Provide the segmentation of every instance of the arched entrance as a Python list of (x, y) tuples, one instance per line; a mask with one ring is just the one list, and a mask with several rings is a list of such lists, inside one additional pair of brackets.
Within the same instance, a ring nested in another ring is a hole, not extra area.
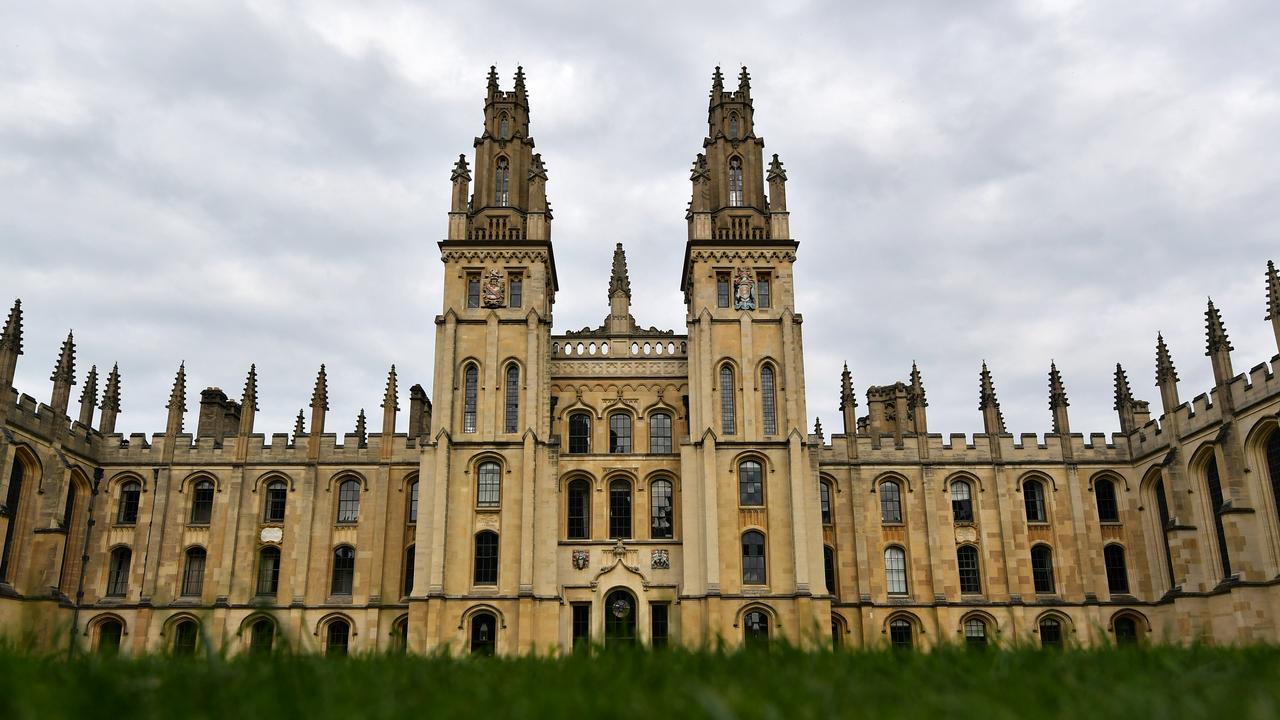
[(605, 605), (605, 643), (607, 647), (633, 647), (636, 643), (636, 618), (637, 606), (634, 596), (626, 590), (617, 589), (607, 595)]
[(486, 611), (473, 616), (471, 622), (471, 654), (493, 656), (496, 649), (496, 620), (494, 616)]

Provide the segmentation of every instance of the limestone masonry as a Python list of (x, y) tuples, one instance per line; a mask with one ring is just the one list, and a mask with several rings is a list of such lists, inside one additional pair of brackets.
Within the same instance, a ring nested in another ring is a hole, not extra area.
[[(1237, 376), (1223, 320), (1210, 301), (1205, 318), (1215, 387), (1183, 403), (1170, 350), (1158, 337), (1155, 357), (1161, 412), (1156, 419), (1117, 365), (1115, 404), (1122, 432), (1109, 437), (1072, 434), (1063, 379), (1052, 365), (1047, 376), (1053, 432), (1017, 438), (1006, 432), (992, 376), (984, 364), (978, 379), (983, 431), (972, 439), (929, 433), (924, 379), (916, 366), (903, 381), (867, 388), (863, 415), (847, 368), (841, 382), (842, 433), (808, 430), (802, 330), (792, 271), (799, 249), (789, 230), (784, 166), (757, 135), (747, 69), (728, 90), (717, 67), (710, 94), (707, 137), (694, 163), (681, 284), (688, 312), (683, 330), (644, 329), (634, 321), (624, 248), (615, 249), (607, 315), (599, 327), (554, 333), (551, 310), (558, 289), (544, 161), (534, 150), (523, 72), (507, 92), (490, 69), (482, 132), (453, 168), (447, 238), (439, 243), (445, 291), (436, 326), (434, 378), (404, 390), (393, 366), (373, 430), (362, 413), (352, 434), (327, 433), (327, 377), (320, 366), (307, 418), (300, 413), (293, 433), (255, 433), (257, 383), (251, 367), (238, 401), (214, 387), (200, 393), (195, 433), (183, 427), (192, 391), (178, 368), (163, 434), (124, 436), (114, 431), (122, 397), (122, 374), (113, 366), (100, 394), (97, 368), (81, 378), (79, 417), (67, 416), (76, 375), (73, 337), (60, 348), (48, 405), (11, 389), (22, 340), (21, 304), (15, 302), (0, 337), (0, 633), (46, 646), (127, 652), (292, 649), (336, 653), (392, 650), (503, 653), (567, 651), (582, 643), (706, 646), (783, 640), (804, 645), (1062, 644), (1280, 641), (1280, 355)], [(1265, 305), (1280, 348), (1280, 277), (1268, 262)], [(395, 427), (407, 396), (408, 428)]]

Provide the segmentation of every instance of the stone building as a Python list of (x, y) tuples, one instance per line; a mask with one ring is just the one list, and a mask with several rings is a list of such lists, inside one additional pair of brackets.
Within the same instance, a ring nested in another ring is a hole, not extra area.
[[(214, 387), (201, 392), (195, 433), (184, 426), (190, 392), (179, 367), (161, 435), (118, 434), (122, 374), (113, 366), (100, 393), (96, 367), (79, 379), (70, 335), (58, 354), (48, 404), (10, 390), (22, 344), (21, 304), (15, 303), (0, 336), (0, 626), (7, 635), (39, 644), (129, 652), (289, 648), (314, 651), (564, 652), (582, 643), (706, 646), (783, 640), (808, 646), (960, 643), (1247, 642), (1280, 640), (1280, 381), (1276, 358), (1236, 375), (1223, 322), (1211, 303), (1205, 317), (1216, 386), (1188, 403), (1181, 401), (1171, 353), (1159, 339), (1155, 359), (1162, 414), (1156, 419), (1117, 366), (1115, 403), (1122, 431), (1109, 438), (1071, 433), (1064, 381), (1052, 366), (1048, 378), (1052, 433), (1017, 437), (1006, 432), (991, 374), (984, 365), (978, 381), (983, 431), (972, 438), (929, 433), (925, 384), (914, 365), (906, 381), (868, 388), (862, 418), (847, 368), (841, 390), (842, 434), (808, 430), (802, 334), (792, 271), (799, 247), (789, 232), (784, 168), (757, 134), (746, 68), (732, 90), (714, 73), (704, 144), (694, 163), (681, 277), (688, 318), (679, 332), (637, 325), (622, 246), (615, 250), (607, 314), (599, 327), (555, 333), (551, 313), (558, 288), (544, 162), (534, 150), (523, 73), (503, 92), (492, 69), (473, 161), (461, 155), (453, 171), (447, 238), (439, 243), (446, 282), (436, 329), (433, 399), (417, 384), (407, 390), (408, 428), (396, 427), (403, 391), (393, 366), (388, 375), (380, 424), (370, 433), (362, 412), (354, 433), (328, 433), (327, 380), (321, 365), (309, 409), (291, 433), (256, 433), (257, 381), (251, 367), (238, 401)], [(1280, 345), (1280, 278), (1268, 264), (1266, 308)], [(72, 388), (80, 379), (79, 416), (68, 417)]]

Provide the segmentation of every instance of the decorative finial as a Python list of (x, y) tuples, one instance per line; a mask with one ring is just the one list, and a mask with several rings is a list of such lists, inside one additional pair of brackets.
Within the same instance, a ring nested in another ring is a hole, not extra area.
[(499, 90), (498, 83), (498, 78), (496, 70), (496, 65), (491, 65), (489, 70), (488, 79), (488, 88), (491, 93), (495, 93)]
[(609, 287), (609, 297), (612, 298), (616, 293), (621, 292), (629, 299), (631, 298), (631, 289), (625, 253), (622, 243), (617, 243), (614, 251), (611, 276)]
[(115, 363), (108, 377), (100, 406), (100, 409), (117, 413), (121, 410), (120, 389), (120, 376), (118, 368), (118, 363)]
[(1049, 373), (1049, 406), (1051, 410), (1068, 407), (1069, 403), (1060, 373), (1056, 367), (1056, 363), (1051, 360), (1051, 367)]
[(455, 183), (461, 182), (470, 182), (471, 178), (469, 171), (469, 167), (466, 158), (464, 154), (460, 154), (451, 174), (451, 181)]
[(915, 361), (913, 361), (910, 376), (910, 386), (908, 392), (908, 399), (910, 407), (928, 407), (925, 390), (922, 381), (922, 376)]
[(840, 411), (842, 411), (846, 408), (857, 408), (857, 402), (852, 383), (851, 374), (846, 362), (843, 367), (841, 378)]
[(87, 374), (80, 398), (82, 406), (87, 403), (89, 407), (94, 407), (97, 402), (98, 376), (96, 369), (96, 365), (92, 365), (90, 370)]
[(23, 355), (22, 344), (22, 320), (21, 299), (16, 299), (9, 313), (2, 332), (0, 332), (0, 351), (8, 350), (15, 355)]
[(361, 408), (356, 419), (355, 433), (357, 437), (358, 447), (362, 448), (367, 446), (367, 439), (366, 418), (365, 413), (363, 408)]
[(515, 76), (514, 87), (517, 96), (522, 98), (526, 95), (525, 82), (525, 77), (522, 66), (518, 66)]
[(60, 353), (54, 369), (50, 377), (51, 381), (65, 383), (70, 386), (75, 384), (74, 372), (75, 352), (73, 333), (69, 331), (68, 335), (61, 347)]
[(780, 160), (778, 154), (774, 153), (771, 161), (768, 167), (768, 172), (766, 178), (767, 182), (773, 182), (776, 180), (787, 181), (787, 176), (783, 164)]
[(979, 409), (984, 412), (984, 418), (987, 434), (1005, 433), (1005, 426), (1000, 406), (995, 390), (991, 374), (984, 359), (980, 373), (980, 388)]
[(1224, 350), (1229, 351), (1234, 350), (1229, 340), (1219, 312), (1210, 297), (1206, 314), (1207, 346), (1206, 356), (1212, 355), (1215, 351)]
[(170, 399), (167, 408), (171, 410), (178, 409), (181, 413), (186, 411), (185, 401), (186, 389), (185, 363), (183, 360), (176, 374), (174, 383), (172, 387)]
[(294, 432), (293, 432), (295, 440), (300, 436), (305, 435), (305, 422), (303, 410), (299, 409), (297, 416), (295, 420)]
[(1268, 261), (1267, 266), (1267, 305), (1268, 313), (1264, 320), (1273, 320), (1280, 319), (1280, 275), (1277, 271), (1274, 261)]
[(741, 71), (739, 77), (739, 92), (745, 93), (749, 93), (750, 87), (750, 76), (745, 65), (741, 67)]
[(1157, 337), (1156, 360), (1156, 384), (1159, 385), (1166, 382), (1172, 382), (1176, 383), (1179, 379), (1168, 348), (1162, 336), (1159, 332)]
[(329, 410), (327, 391), (327, 378), (325, 365), (322, 364), (317, 375), (311, 401), (311, 409), (316, 409)]
[(384, 396), (381, 407), (385, 409), (390, 408), (396, 411), (400, 410), (398, 403), (397, 374), (394, 363), (390, 368), (384, 392)]
[(257, 387), (256, 364), (251, 364), (251, 368), (248, 372), (242, 397), (242, 408), (245, 410), (251, 410), (255, 412), (259, 410), (257, 402)]
[(1127, 375), (1120, 363), (1117, 363), (1115, 370), (1115, 399), (1114, 410), (1121, 411), (1131, 406), (1134, 401)]

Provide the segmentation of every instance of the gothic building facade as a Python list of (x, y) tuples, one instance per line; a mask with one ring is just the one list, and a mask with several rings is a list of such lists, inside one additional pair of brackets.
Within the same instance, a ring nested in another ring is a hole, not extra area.
[[(1280, 641), (1280, 356), (1236, 375), (1223, 322), (1211, 302), (1205, 317), (1215, 386), (1183, 403), (1169, 348), (1158, 339), (1155, 365), (1162, 412), (1156, 419), (1117, 365), (1115, 404), (1122, 432), (1109, 437), (1072, 434), (1063, 382), (1055, 366), (1048, 371), (1052, 433), (1015, 437), (1005, 430), (992, 376), (984, 365), (979, 380), (983, 432), (968, 439), (930, 433), (923, 376), (913, 365), (908, 380), (869, 388), (861, 418), (849, 371), (842, 378), (843, 433), (808, 431), (801, 318), (793, 284), (799, 245), (789, 232), (785, 170), (757, 133), (746, 68), (731, 89), (715, 71), (703, 148), (695, 160), (680, 284), (687, 310), (685, 329), (641, 328), (630, 313), (631, 291), (622, 246), (615, 251), (607, 315), (599, 327), (556, 333), (551, 316), (558, 287), (544, 162), (534, 150), (523, 74), (504, 92), (492, 70), (473, 162), (458, 157), (442, 257), (445, 290), (436, 326), (433, 398), (418, 384), (408, 390), (407, 428), (396, 427), (403, 392), (393, 366), (388, 376), (379, 428), (370, 433), (362, 412), (354, 433), (327, 433), (327, 378), (321, 365), (309, 409), (290, 434), (256, 433), (257, 379), (251, 367), (239, 401), (213, 387), (201, 392), (195, 433), (184, 428), (189, 392), (179, 367), (162, 435), (117, 434), (122, 375), (113, 366), (100, 398), (96, 367), (82, 377), (78, 417), (67, 416), (77, 375), (71, 336), (58, 354), (47, 405), (11, 389), (22, 342), (21, 304), (14, 303), (0, 341), (0, 628), (10, 637), (48, 645), (133, 653), (294, 649), (325, 652), (563, 652), (583, 643), (702, 646), (783, 640), (807, 646), (1150, 642)], [(1280, 348), (1280, 278), (1268, 264), (1266, 306)]]

